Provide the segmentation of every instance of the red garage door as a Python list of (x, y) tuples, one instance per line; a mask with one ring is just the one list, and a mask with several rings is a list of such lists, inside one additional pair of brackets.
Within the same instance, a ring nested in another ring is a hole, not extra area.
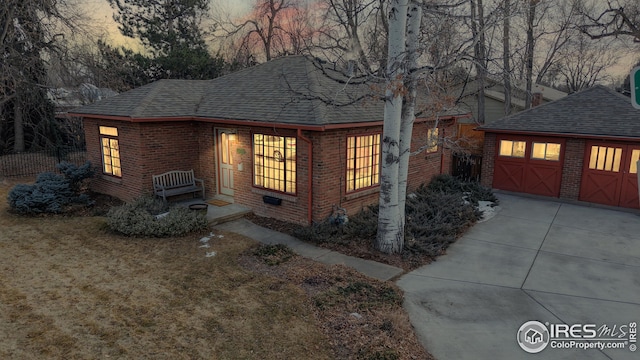
[(580, 189), (580, 200), (608, 205), (635, 208), (640, 208), (640, 202), (638, 198), (637, 162), (640, 157), (640, 145), (600, 142), (589, 142), (586, 146), (581, 188)]
[(503, 135), (497, 137), (496, 147), (497, 151), (494, 167), (493, 187), (499, 189), (555, 197), (559, 197), (562, 174), (562, 162), (564, 151), (565, 141), (561, 139), (530, 137), (516, 137)]

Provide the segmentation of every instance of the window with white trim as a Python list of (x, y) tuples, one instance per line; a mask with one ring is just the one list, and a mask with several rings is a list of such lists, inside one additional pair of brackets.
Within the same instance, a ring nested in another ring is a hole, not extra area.
[(118, 130), (116, 127), (99, 126), (99, 130), (101, 146), (103, 175), (104, 174), (117, 177), (122, 177), (120, 155), (119, 151)]
[(346, 191), (350, 192), (379, 185), (380, 165), (380, 134), (375, 134), (356, 136), (347, 136), (347, 150), (346, 187)]
[(261, 134), (253, 134), (253, 156), (254, 160), (253, 185), (262, 188), (289, 194), (296, 194), (296, 138)]

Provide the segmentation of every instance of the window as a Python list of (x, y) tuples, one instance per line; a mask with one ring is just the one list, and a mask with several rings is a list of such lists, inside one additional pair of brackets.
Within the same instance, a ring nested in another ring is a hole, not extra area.
[(630, 165), (629, 173), (632, 174), (637, 174), (638, 170), (638, 162), (640, 159), (640, 149), (633, 149), (632, 151)]
[(559, 161), (560, 157), (560, 153), (561, 145), (556, 143), (541, 143), (533, 142), (531, 157), (532, 159), (554, 161)]
[(380, 164), (380, 134), (371, 134), (373, 135), (353, 136), (347, 137), (347, 162), (346, 191), (349, 192), (365, 188), (374, 186), (379, 184)]
[(500, 140), (500, 146), (499, 155), (501, 156), (519, 158), (525, 158), (526, 141), (520, 141)]
[(253, 134), (254, 167), (253, 182), (254, 186), (290, 194), (296, 194), (296, 138), (258, 134)]
[(427, 142), (428, 140), (426, 152), (430, 153), (436, 152), (438, 151), (439, 137), (439, 133), (438, 128), (429, 128), (427, 134)]
[(114, 127), (99, 126), (99, 129), (102, 153), (103, 173), (109, 175), (118, 177), (122, 177), (118, 138), (118, 129)]
[(618, 172), (620, 171), (620, 165), (622, 154), (622, 148), (618, 148), (602, 146), (592, 146), (590, 157), (589, 168), (598, 170)]

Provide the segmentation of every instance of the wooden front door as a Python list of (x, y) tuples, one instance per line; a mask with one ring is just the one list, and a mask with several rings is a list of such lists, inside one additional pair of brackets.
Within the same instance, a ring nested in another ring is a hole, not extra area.
[(637, 170), (636, 162), (640, 156), (640, 145), (628, 145), (616, 143), (590, 142), (586, 146), (581, 188), (580, 189), (580, 200), (608, 205), (635, 208), (640, 208), (638, 197)]
[(234, 178), (232, 144), (231, 138), (235, 135), (235, 131), (228, 129), (218, 129), (217, 127), (215, 131), (216, 135), (217, 165), (218, 185), (218, 192), (223, 195), (234, 196)]

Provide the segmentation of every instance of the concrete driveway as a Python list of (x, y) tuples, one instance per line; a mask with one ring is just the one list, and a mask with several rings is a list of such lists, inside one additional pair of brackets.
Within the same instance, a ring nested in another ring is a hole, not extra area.
[(405, 306), (423, 344), (439, 360), (490, 359), (640, 359), (640, 350), (632, 352), (628, 342), (624, 349), (589, 350), (552, 348), (551, 341), (545, 349), (535, 355), (524, 352), (516, 341), (518, 330), (525, 322), (533, 320), (551, 324), (590, 324), (616, 326), (617, 331), (603, 338), (619, 337), (619, 327), (627, 333), (630, 321), (640, 323), (640, 216), (632, 213), (498, 194), (501, 208), (494, 218), (476, 225), (435, 262), (405, 275), (396, 282), (405, 292)]

